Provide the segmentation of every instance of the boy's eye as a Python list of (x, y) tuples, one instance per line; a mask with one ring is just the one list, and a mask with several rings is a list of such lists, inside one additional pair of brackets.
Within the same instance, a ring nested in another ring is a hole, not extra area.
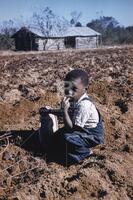
[(77, 91), (75, 90), (79, 89), (75, 86), (73, 86), (72, 89), (73, 91)]

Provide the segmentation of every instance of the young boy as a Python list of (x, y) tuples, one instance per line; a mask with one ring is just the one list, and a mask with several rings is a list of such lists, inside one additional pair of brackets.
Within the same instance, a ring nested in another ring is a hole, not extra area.
[(84, 70), (80, 69), (76, 69), (69, 72), (66, 76), (64, 80), (65, 85), (64, 90), (65, 96), (62, 101), (63, 112), (64, 126), (63, 128), (59, 129), (54, 133), (51, 131), (46, 131), (47, 128), (44, 130), (43, 124), (47, 124), (41, 118), (40, 139), (42, 144), (43, 142), (48, 152), (52, 150), (52, 151), (62, 155), (62, 157), (66, 158), (68, 163), (79, 163), (83, 161), (83, 159), (93, 154), (90, 148), (102, 143), (103, 143), (103, 128), (101, 116), (98, 110), (88, 96), (86, 92), (88, 85), (88, 75)]

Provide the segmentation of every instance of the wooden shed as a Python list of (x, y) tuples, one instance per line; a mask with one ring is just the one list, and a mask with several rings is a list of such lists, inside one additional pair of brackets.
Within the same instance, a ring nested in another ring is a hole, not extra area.
[(39, 36), (34, 33), (27, 28), (25, 27), (23, 27), (13, 35), (12, 34), (12, 38), (16, 39), (15, 40), (15, 49), (18, 51), (25, 51), (38, 50), (38, 44), (36, 42), (36, 38), (39, 38)]
[(28, 29), (24, 27), (22, 28), (11, 37), (14, 38), (15, 38), (15, 44), (16, 50), (23, 50), (27, 51), (34, 50), (42, 51), (47, 50), (54, 50), (70, 48), (80, 49), (95, 48), (99, 45), (99, 39), (100, 33), (99, 33), (95, 31), (90, 28), (86, 27), (69, 27), (66, 31), (58, 33), (54, 32), (50, 33), (48, 37), (45, 36), (37, 30), (33, 29)]

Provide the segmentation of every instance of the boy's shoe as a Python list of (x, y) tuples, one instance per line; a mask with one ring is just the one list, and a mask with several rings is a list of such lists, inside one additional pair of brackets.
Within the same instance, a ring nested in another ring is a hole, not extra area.
[[(88, 155), (79, 161), (80, 160), (78, 160), (76, 155), (72, 155), (73, 158), (70, 159), (72, 160), (67, 163), (67, 166), (74, 165), (82, 164), (84, 161), (85, 160), (91, 156), (92, 154), (93, 156), (93, 152), (90, 148), (90, 152), (89, 155)], [(69, 155), (71, 155), (70, 153)]]
[(91, 156), (93, 155), (93, 152), (90, 148), (90, 152), (88, 156), (87, 156), (78, 163), (81, 164)]

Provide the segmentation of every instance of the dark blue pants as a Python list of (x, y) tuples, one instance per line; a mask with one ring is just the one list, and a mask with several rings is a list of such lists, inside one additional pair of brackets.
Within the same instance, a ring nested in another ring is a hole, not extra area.
[(100, 120), (96, 128), (92, 128), (88, 129), (78, 127), (74, 127), (73, 130), (69, 130), (64, 127), (53, 133), (50, 130), (50, 128), (48, 132), (47, 125), (49, 129), (49, 124), (44, 123), (42, 117), (41, 121), (40, 136), (40, 140), (47, 153), (57, 155), (62, 158), (67, 159), (67, 162), (73, 163), (76, 162), (78, 163), (85, 158), (90, 155), (90, 148), (95, 146), (103, 142), (103, 130), (102, 121)]

